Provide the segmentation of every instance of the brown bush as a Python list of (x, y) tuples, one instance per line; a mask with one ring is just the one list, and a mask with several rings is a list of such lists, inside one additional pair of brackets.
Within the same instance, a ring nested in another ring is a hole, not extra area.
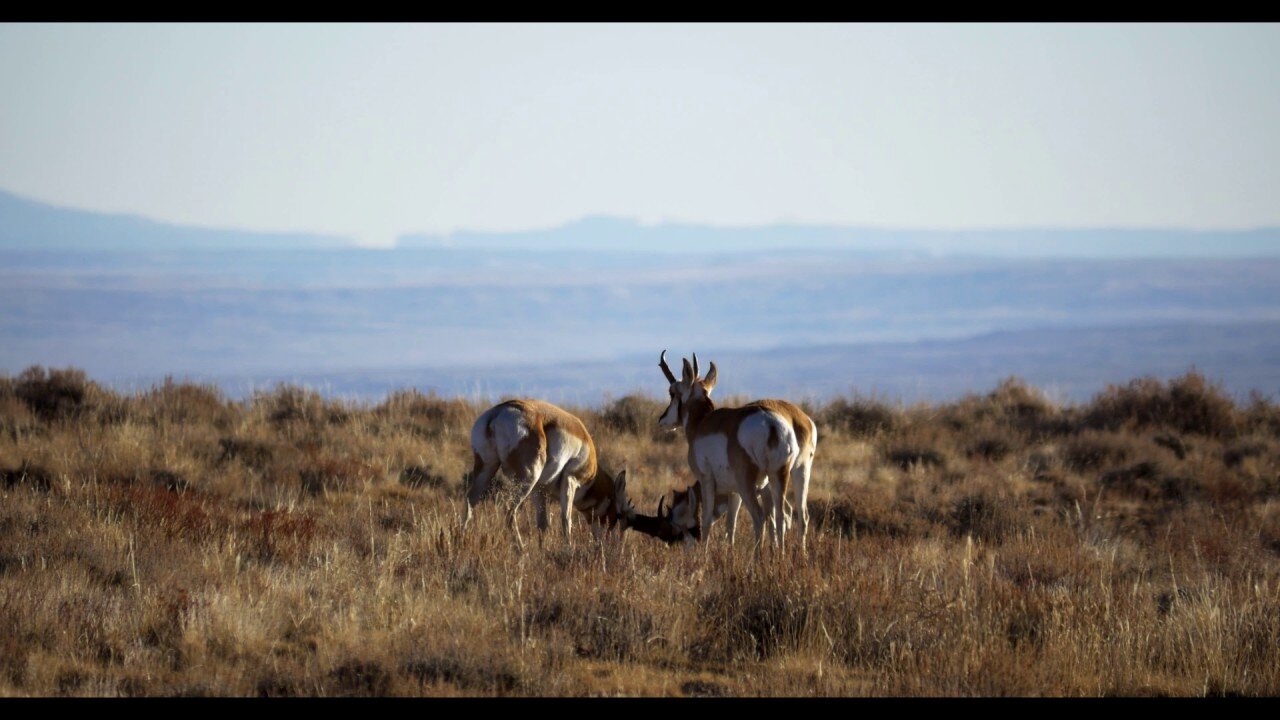
[(47, 369), (38, 365), (25, 369), (10, 385), (13, 395), (24, 402), (30, 410), (43, 421), (48, 422), (76, 417), (92, 408), (92, 401), (102, 391), (80, 370), (71, 368), (63, 369)]
[(244, 525), (248, 537), (252, 539), (258, 557), (267, 561), (278, 559), (292, 560), (306, 554), (316, 533), (316, 525), (314, 520), (306, 514), (284, 510), (265, 510), (253, 514)]
[(850, 493), (845, 497), (829, 500), (821, 498), (812, 498), (808, 504), (813, 530), (851, 538), (878, 535), (893, 538), (921, 537), (928, 534), (934, 526), (925, 518), (912, 512), (903, 504), (884, 497), (865, 493)]
[(302, 488), (304, 492), (314, 495), (330, 491), (355, 491), (379, 479), (378, 469), (352, 457), (322, 456), (304, 460), (299, 472)]
[(854, 438), (864, 438), (891, 431), (900, 425), (900, 413), (887, 403), (856, 397), (850, 400), (839, 398), (828, 404), (818, 411), (815, 420), (822, 426)]
[(1271, 452), (1270, 443), (1260, 438), (1242, 438), (1232, 443), (1225, 448), (1222, 456), (1224, 464), (1230, 468), (1239, 467), (1247, 458), (1256, 458), (1265, 456)]
[(1123, 462), (1129, 457), (1131, 446), (1128, 440), (1114, 435), (1091, 432), (1086, 432), (1065, 442), (1061, 447), (1060, 456), (1066, 468), (1079, 472), (1091, 472)]
[(744, 660), (765, 660), (798, 645), (810, 616), (810, 602), (795, 589), (769, 584), (758, 584), (734, 577), (720, 589), (704, 596), (699, 604), (699, 615), (703, 620), (703, 632), (691, 647), (691, 659), (696, 662), (740, 662)]
[(448, 479), (443, 475), (433, 472), (430, 467), (414, 465), (405, 468), (400, 475), (400, 483), (409, 487), (438, 489), (447, 487), (449, 483)]
[(1019, 522), (1018, 514), (1010, 508), (1011, 501), (1007, 498), (998, 498), (986, 492), (982, 492), (963, 496), (952, 507), (948, 520), (949, 527), (954, 535), (962, 537), (970, 535), (988, 542), (1000, 543), (1028, 524), (1024, 522)]
[(207, 384), (175, 383), (171, 377), (166, 377), (164, 382), (139, 396), (133, 403), (150, 422), (157, 425), (170, 423), (181, 424), (198, 422), (211, 424), (220, 428), (228, 426), (235, 412), (216, 386)]
[(978, 457), (992, 461), (998, 461), (1009, 455), (1013, 450), (1011, 444), (1002, 437), (983, 437), (968, 447), (966, 451), (966, 456), (971, 458)]
[(416, 389), (409, 389), (393, 393), (382, 403), (373, 408), (374, 416), (383, 419), (420, 437), (430, 439), (439, 438), (451, 432), (468, 438), (471, 426), (478, 414), (476, 408), (463, 400), (442, 398), (433, 393), (425, 395)]
[(658, 418), (665, 408), (665, 404), (640, 395), (627, 395), (606, 404), (600, 413), (600, 417), (605, 427), (616, 433), (623, 433), (638, 436), (650, 436), (656, 431)]
[(251, 400), (252, 404), (262, 408), (270, 422), (277, 426), (296, 424), (320, 425), (331, 424), (338, 425), (346, 423), (350, 417), (350, 413), (341, 403), (327, 400), (317, 392), (280, 383), (274, 391), (257, 393)]
[(1222, 438), (1234, 437), (1240, 424), (1234, 403), (1219, 386), (1211, 383), (1198, 373), (1193, 371), (1164, 383), (1154, 378), (1137, 379), (1124, 386), (1110, 386), (1096, 397), (1085, 411), (1084, 422), (1087, 427), (1107, 430), (1157, 428), (1167, 428), (1183, 433)]
[(946, 456), (941, 452), (932, 448), (915, 446), (904, 446), (886, 450), (884, 456), (887, 461), (903, 470), (910, 470), (913, 466), (946, 468)]
[(274, 450), (272, 446), (266, 443), (258, 441), (233, 437), (223, 437), (218, 440), (219, 453), (215, 462), (219, 464), (236, 460), (243, 462), (248, 467), (261, 471), (267, 469), (274, 457)]
[(50, 471), (40, 465), (35, 465), (24, 459), (18, 467), (11, 469), (0, 469), (0, 487), (11, 488), (22, 484), (26, 484), (35, 489), (45, 491), (51, 488), (54, 477)]

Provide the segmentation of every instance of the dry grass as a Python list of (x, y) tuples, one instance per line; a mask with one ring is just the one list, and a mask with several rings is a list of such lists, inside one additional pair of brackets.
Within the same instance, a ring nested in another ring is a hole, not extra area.
[[(73, 371), (32, 370), (0, 380), (0, 695), (1272, 695), (1280, 690), (1280, 412), (1263, 398), (1241, 407), (1194, 374), (1166, 384), (1146, 379), (1102, 393), (1090, 406), (1059, 408), (1018, 382), (944, 406), (897, 407), (855, 398), (814, 409), (820, 428), (808, 556), (753, 550), (743, 538), (731, 549), (718, 529), (704, 546), (672, 548), (638, 535), (598, 545), (580, 524), (568, 547), (553, 525), (544, 545), (517, 551), (494, 503), (482, 506), (471, 530), (459, 533), (460, 481), (469, 467), (468, 432), (480, 406), (408, 391), (371, 407), (336, 402), (286, 386), (239, 403), (227, 402), (214, 388), (168, 383), (132, 397), (113, 394)], [(636, 503), (651, 511), (661, 493), (689, 482), (683, 440), (651, 432), (661, 403), (633, 395), (580, 414), (597, 437), (606, 467), (628, 466)]]

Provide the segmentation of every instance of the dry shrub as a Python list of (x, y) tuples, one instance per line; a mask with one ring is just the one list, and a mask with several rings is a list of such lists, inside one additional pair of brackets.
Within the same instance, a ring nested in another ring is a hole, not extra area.
[(266, 443), (249, 439), (230, 437), (219, 438), (219, 453), (215, 462), (221, 464), (226, 462), (238, 460), (254, 470), (263, 471), (269, 467), (274, 457), (274, 450), (272, 446)]
[(357, 491), (380, 480), (380, 471), (368, 463), (349, 457), (326, 456), (305, 459), (298, 472), (303, 492), (313, 495), (337, 491)]
[(421, 654), (402, 665), (401, 671), (422, 685), (449, 684), (471, 692), (506, 694), (516, 691), (522, 685), (520, 668), (504, 658), (476, 657), (464, 652), (452, 651), (434, 655)]
[(222, 512), (210, 509), (198, 494), (175, 492), (162, 486), (141, 484), (137, 485), (108, 485), (108, 495), (117, 509), (133, 519), (138, 527), (158, 530), (168, 537), (198, 543), (210, 537), (217, 531), (227, 526), (227, 519)]
[(600, 418), (605, 428), (615, 433), (639, 436), (648, 436), (653, 434), (657, 426), (657, 422), (666, 405), (660, 402), (644, 396), (632, 394), (624, 396), (606, 404), (600, 412)]
[(477, 413), (471, 405), (459, 399), (447, 399), (438, 397), (434, 392), (426, 396), (414, 388), (393, 393), (373, 410), (374, 416), (392, 421), (423, 438), (437, 438), (451, 432), (468, 435)]
[(26, 369), (14, 379), (6, 379), (0, 387), (0, 397), (7, 395), (21, 400), (37, 418), (46, 423), (78, 419), (92, 414), (102, 423), (121, 422), (127, 415), (127, 409), (121, 399), (88, 379), (83, 371), (74, 368), (58, 369), (47, 369), (38, 365)]
[(409, 487), (438, 489), (445, 488), (449, 485), (447, 478), (443, 475), (432, 471), (430, 466), (411, 465), (403, 470), (400, 475), (400, 483)]
[(272, 509), (254, 513), (244, 525), (245, 532), (252, 541), (254, 551), (259, 558), (266, 561), (277, 560), (293, 560), (305, 555), (310, 549), (311, 543), (316, 533), (316, 523), (311, 517), (304, 513), (286, 510)]
[(946, 456), (941, 452), (933, 448), (915, 445), (907, 445), (888, 449), (884, 453), (885, 460), (903, 470), (909, 470), (913, 467), (931, 467), (946, 468)]
[(328, 677), (334, 694), (341, 696), (376, 697), (388, 695), (392, 687), (393, 678), (391, 673), (378, 662), (371, 660), (349, 660), (339, 665), (329, 672)]
[(0, 469), (0, 487), (11, 488), (23, 484), (27, 485), (37, 490), (46, 491), (51, 488), (54, 478), (53, 473), (41, 466), (32, 463), (24, 459), (18, 467), (11, 469)]
[(1067, 441), (1061, 446), (1059, 454), (1065, 467), (1077, 472), (1091, 472), (1123, 462), (1129, 457), (1131, 446), (1128, 440), (1115, 435), (1087, 431)]
[(631, 661), (643, 652), (655, 626), (652, 616), (630, 600), (609, 589), (583, 596), (542, 597), (530, 604), (526, 612), (525, 624), (543, 632), (557, 631), (566, 634), (573, 644), (573, 652), (580, 657), (617, 661)]
[(0, 436), (8, 436), (12, 441), (17, 442), (24, 436), (39, 431), (40, 424), (25, 402), (13, 395), (7, 395), (0, 390)]
[(135, 412), (150, 421), (153, 425), (201, 423), (223, 428), (229, 425), (235, 411), (216, 386), (209, 384), (175, 383), (171, 377), (166, 377), (164, 382), (136, 398), (131, 404), (136, 408)]
[(1193, 371), (1164, 383), (1151, 377), (1136, 379), (1124, 386), (1111, 386), (1097, 395), (1084, 412), (1084, 424), (1089, 428), (1109, 430), (1155, 428), (1167, 428), (1181, 433), (1228, 439), (1236, 434), (1240, 425), (1234, 403), (1221, 387), (1211, 383), (1199, 373)]
[(339, 402), (326, 399), (316, 391), (303, 389), (281, 383), (274, 391), (257, 393), (251, 400), (252, 405), (260, 408), (270, 422), (278, 427), (296, 424), (319, 426), (327, 424), (340, 425), (346, 423), (350, 418), (350, 412)]
[(1225, 448), (1222, 455), (1223, 463), (1229, 468), (1239, 467), (1246, 459), (1263, 457), (1271, 453), (1271, 443), (1264, 438), (1250, 437), (1236, 440)]
[(1007, 440), (1014, 437), (1036, 439), (1065, 432), (1069, 428), (1059, 409), (1039, 390), (1029, 386), (1020, 378), (1010, 377), (1004, 380), (991, 392), (983, 396), (971, 395), (953, 403), (938, 407), (938, 418), (949, 428), (958, 432), (971, 432), (984, 428), (995, 428)]
[(854, 538), (868, 536), (883, 536), (893, 538), (921, 537), (929, 534), (934, 526), (929, 520), (916, 513), (912, 513), (910, 507), (892, 498), (877, 493), (851, 492), (837, 499), (811, 498), (808, 503), (811, 519), (811, 531), (833, 533), (846, 538)]
[(1007, 497), (999, 497), (987, 490), (963, 496), (953, 504), (948, 517), (948, 526), (953, 534), (960, 537), (969, 535), (987, 542), (1000, 543), (1030, 525), (1022, 517), (1022, 513), (1012, 505), (1019, 504)]
[(1177, 459), (1181, 460), (1185, 459), (1192, 447), (1177, 435), (1170, 433), (1157, 434), (1153, 439), (1153, 442), (1160, 447), (1167, 449), (1175, 455)]
[(703, 596), (699, 604), (700, 632), (690, 648), (690, 659), (695, 662), (731, 663), (765, 660), (798, 646), (810, 617), (810, 598), (797, 587), (767, 582), (753, 582), (739, 576), (731, 576), (723, 581), (717, 588)]
[(1243, 413), (1243, 426), (1249, 432), (1255, 432), (1275, 438), (1280, 436), (1280, 407), (1272, 403), (1266, 396), (1254, 389), (1250, 394), (1250, 401)]
[(1194, 488), (1191, 482), (1184, 479), (1166, 476), (1158, 463), (1151, 461), (1142, 461), (1137, 463), (1103, 473), (1099, 479), (1099, 485), (1104, 489), (1145, 500), (1185, 500)]
[(966, 456), (970, 458), (980, 458), (995, 462), (1003, 459), (1013, 451), (1013, 447), (1006, 439), (999, 437), (983, 437), (969, 446), (966, 450)]
[(850, 400), (839, 398), (828, 404), (818, 412), (815, 419), (821, 426), (854, 438), (872, 437), (878, 434), (892, 431), (900, 425), (900, 412), (886, 403), (865, 398), (855, 397)]

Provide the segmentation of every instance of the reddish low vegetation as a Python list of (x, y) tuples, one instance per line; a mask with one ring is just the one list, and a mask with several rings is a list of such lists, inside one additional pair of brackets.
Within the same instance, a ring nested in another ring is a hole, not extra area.
[[(460, 532), (461, 481), (470, 468), (469, 429), (482, 406), (407, 390), (370, 405), (335, 401), (299, 387), (282, 387), (233, 403), (212, 387), (170, 382), (131, 396), (111, 392), (75, 370), (32, 369), (0, 379), (0, 695), (1274, 695), (1280, 687), (1280, 410), (1260, 395), (1240, 404), (1198, 374), (1108, 388), (1084, 406), (1059, 406), (1017, 380), (952, 403), (906, 407), (858, 396), (807, 407), (819, 424), (808, 553), (752, 549), (746, 513), (732, 548), (719, 527), (698, 547), (669, 546), (635, 534), (597, 544), (580, 521), (567, 544), (555, 519), (543, 542), (518, 550), (500, 512), (507, 493), (500, 484), (466, 533)], [(642, 510), (652, 512), (662, 494), (690, 483), (682, 438), (653, 432), (663, 402), (629, 395), (595, 408), (571, 408), (595, 435), (607, 470), (628, 469), (630, 495)], [(531, 512), (521, 518), (526, 538), (536, 537)]]

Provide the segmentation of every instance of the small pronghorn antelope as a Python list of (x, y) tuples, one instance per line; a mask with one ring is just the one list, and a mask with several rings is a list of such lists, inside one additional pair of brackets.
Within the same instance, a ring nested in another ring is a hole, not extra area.
[(660, 537), (675, 532), (656, 518), (637, 514), (626, 494), (626, 470), (614, 477), (598, 467), (595, 444), (581, 420), (557, 406), (538, 400), (510, 400), (489, 409), (478, 417), (470, 433), (474, 463), (468, 486), (462, 528), (469, 524), (473, 508), (484, 496), (494, 476), (501, 469), (517, 482), (517, 498), (508, 515), (508, 525), (513, 528), (518, 544), (523, 545), (516, 519), (519, 506), (533, 493), (539, 533), (547, 529), (547, 495), (554, 491), (559, 496), (562, 524), (567, 539), (572, 525), (570, 505), (585, 516), (598, 538), (603, 527), (611, 529), (621, 523), (623, 529), (631, 525), (639, 531)]
[[(684, 429), (689, 448), (688, 457), (700, 498), (702, 532), (708, 531), (720, 507), (736, 516), (737, 508), (733, 498), (746, 507), (753, 520), (757, 544), (761, 540), (767, 518), (776, 545), (781, 548), (787, 523), (786, 497), (790, 486), (799, 521), (801, 544), (804, 548), (808, 522), (807, 499), (812, 462), (816, 451), (816, 425), (800, 408), (783, 400), (760, 400), (739, 408), (716, 408), (710, 396), (719, 376), (713, 361), (705, 379), (698, 376), (696, 353), (692, 365), (684, 358), (682, 377), (678, 381), (665, 361), (665, 349), (658, 365), (669, 382), (670, 404), (659, 419), (659, 428), (670, 430)], [(672, 503), (677, 527), (688, 528), (687, 519), (693, 512), (687, 503)], [(762, 504), (760, 496), (767, 487), (768, 500)]]
[[(694, 539), (698, 539), (699, 517), (702, 500), (702, 485), (700, 480), (683, 490), (673, 491), (669, 515), (676, 531), (683, 530)], [(727, 515), (727, 533), (731, 546), (735, 541), (737, 516), (742, 504), (741, 497), (735, 492), (723, 493), (717, 492), (715, 496), (715, 504), (712, 514), (712, 523)], [(772, 498), (766, 480), (763, 486), (757, 489), (757, 498), (760, 503), (766, 518), (772, 517)], [(784, 518), (784, 531), (791, 529), (793, 508), (789, 500), (784, 498), (785, 507)], [(659, 512), (661, 517), (661, 506)]]

